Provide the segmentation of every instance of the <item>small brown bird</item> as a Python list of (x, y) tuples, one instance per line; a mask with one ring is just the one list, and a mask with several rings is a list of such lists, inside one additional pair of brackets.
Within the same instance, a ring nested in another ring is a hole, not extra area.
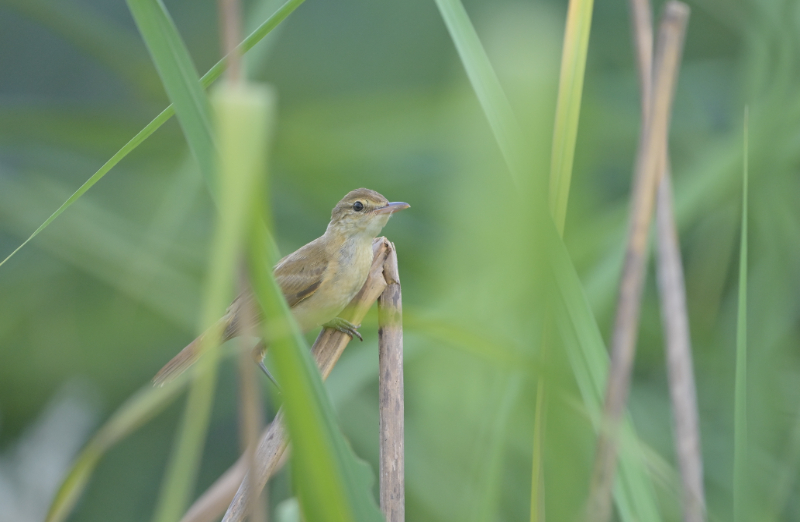
[[(280, 260), (274, 269), (274, 275), (301, 330), (305, 332), (319, 326), (330, 327), (361, 339), (356, 326), (337, 316), (359, 291), (367, 279), (373, 256), (372, 243), (394, 212), (408, 208), (409, 204), (402, 202), (389, 202), (384, 196), (372, 190), (361, 188), (350, 192), (333, 208), (329, 225), (323, 235)], [(184, 371), (201, 356), (201, 342), (207, 331), (194, 340), (162, 368), (154, 378), (154, 384), (161, 385)], [(222, 330), (222, 343), (241, 334), (242, 306), (248, 306), (252, 299), (252, 294), (242, 294), (234, 301), (216, 326)], [(260, 368), (274, 381), (263, 363), (263, 348), (257, 354)]]

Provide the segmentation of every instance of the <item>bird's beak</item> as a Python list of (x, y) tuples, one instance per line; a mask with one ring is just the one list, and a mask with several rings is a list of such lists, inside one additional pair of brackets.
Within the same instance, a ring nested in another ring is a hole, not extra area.
[(386, 206), (376, 209), (374, 212), (378, 214), (393, 214), (393, 213), (410, 207), (409, 203), (401, 202), (389, 202)]

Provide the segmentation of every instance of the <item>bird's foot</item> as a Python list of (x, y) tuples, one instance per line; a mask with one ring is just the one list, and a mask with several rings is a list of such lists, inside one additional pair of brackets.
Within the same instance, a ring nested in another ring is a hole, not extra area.
[(363, 342), (363, 338), (357, 330), (360, 326), (354, 325), (348, 321), (339, 317), (337, 317), (326, 323), (322, 324), (323, 327), (330, 328), (349, 335), (352, 339), (356, 337)]

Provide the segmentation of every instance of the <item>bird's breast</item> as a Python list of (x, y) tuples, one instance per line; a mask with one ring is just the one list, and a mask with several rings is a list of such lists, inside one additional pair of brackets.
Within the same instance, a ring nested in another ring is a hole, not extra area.
[(312, 296), (298, 304), (293, 310), (295, 316), (303, 330), (308, 330), (329, 321), (338, 315), (363, 286), (368, 276), (373, 256), (371, 242), (348, 240), (335, 252), (331, 253), (331, 260), (320, 287)]

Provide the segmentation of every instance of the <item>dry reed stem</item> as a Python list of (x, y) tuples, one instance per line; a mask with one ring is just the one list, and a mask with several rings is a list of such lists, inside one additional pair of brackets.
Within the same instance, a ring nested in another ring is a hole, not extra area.
[[(665, 152), (664, 170), (657, 194), (656, 217), (658, 255), (656, 263), (668, 369), (668, 378), (672, 405), (676, 450), (681, 476), (683, 522), (701, 522), (705, 520), (705, 504), (702, 478), (703, 474), (697, 404), (686, 303), (686, 294), (674, 213), (668, 152)], [(650, 104), (652, 81), (652, 36), (651, 9), (649, 0), (631, 0), (630, 5), (642, 100), (642, 128), (646, 126)]]
[(228, 65), (226, 73), (227, 80), (233, 83), (238, 83), (244, 79), (243, 69), (241, 64), (242, 60), (241, 53), (237, 50), (241, 39), (241, 6), (239, 0), (218, 0), (218, 8), (220, 23), (220, 36), (223, 55), (227, 56), (228, 60)]
[(630, 227), (612, 341), (612, 350), (601, 429), (599, 433), (589, 499), (585, 520), (596, 522), (606, 522), (611, 516), (611, 493), (616, 471), (619, 423), (627, 400), (635, 351), (642, 292), (646, 269), (648, 233), (652, 217), (656, 191), (664, 165), (671, 107), (688, 15), (688, 6), (676, 1), (670, 1), (665, 8), (660, 26), (655, 59), (653, 92), (647, 125), (643, 130), (644, 135), (640, 143), (635, 169)]
[[(249, 350), (241, 349), (237, 356), (239, 381), (240, 446), (245, 460), (250, 468), (255, 467), (255, 449), (263, 422), (261, 397), (259, 393), (253, 366), (253, 359)], [(243, 306), (242, 311), (242, 330), (244, 338), (252, 338), (255, 333), (256, 315), (252, 302), (251, 306)], [(249, 502), (250, 522), (265, 522), (266, 514), (260, 499), (259, 495), (253, 495)], [(246, 292), (249, 287), (246, 269), (244, 265), (240, 271), (239, 293)], [(252, 476), (248, 475), (248, 479), (252, 481)], [(251, 490), (254, 485), (250, 483)]]
[(379, 323), (379, 401), (380, 423), (380, 506), (387, 522), (405, 522), (404, 471), (404, 405), (402, 299), (396, 252), (393, 244), (384, 266), (384, 274), (387, 284), (386, 288), (378, 299)]
[(706, 519), (703, 483), (703, 476), (697, 403), (686, 302), (685, 285), (673, 209), (669, 170), (667, 166), (659, 188), (656, 213), (657, 233), (657, 276), (664, 330), (670, 394), (672, 403), (676, 450), (680, 471), (684, 522), (702, 522)]
[[(248, 500), (252, 492), (259, 494), (268, 480), (279, 468), (282, 463), (281, 459), (287, 447), (288, 440), (282, 412), (280, 410), (269, 427), (263, 434), (256, 452), (255, 461), (258, 465), (254, 470), (252, 481), (246, 477), (239, 486), (223, 518), (223, 522), (241, 522), (247, 516)], [(385, 289), (387, 285), (384, 275), (384, 264), (393, 247), (386, 238), (380, 237), (373, 242), (374, 259), (366, 283), (340, 316), (355, 324), (360, 324), (369, 309)], [(351, 339), (349, 335), (333, 330), (325, 328), (320, 333), (312, 348), (312, 353), (323, 379), (327, 378), (345, 348)]]

